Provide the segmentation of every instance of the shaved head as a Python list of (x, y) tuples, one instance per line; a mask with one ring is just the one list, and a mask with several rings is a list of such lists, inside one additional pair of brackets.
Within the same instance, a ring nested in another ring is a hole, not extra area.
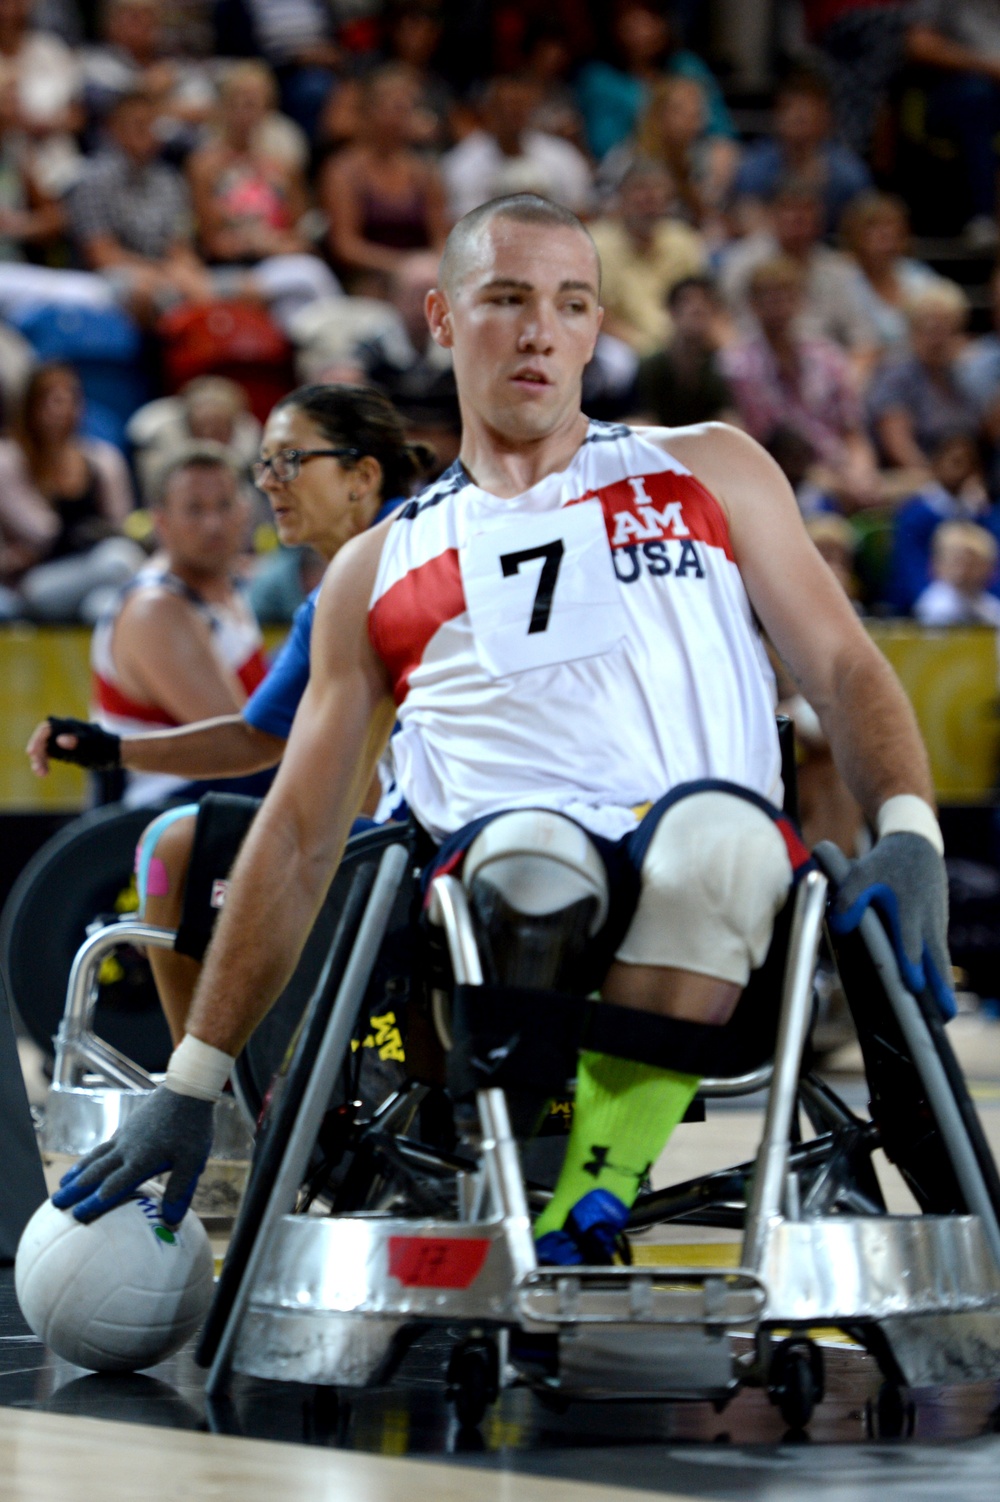
[(575, 229), (585, 236), (591, 247), (596, 265), (596, 290), (600, 289), (600, 261), (597, 249), (586, 227), (576, 215), (562, 206), (535, 194), (523, 193), (494, 199), (474, 209), (457, 222), (448, 236), (441, 259), (438, 284), (450, 294), (456, 290), (474, 264), (482, 237), (492, 220), (499, 218), (532, 225)]

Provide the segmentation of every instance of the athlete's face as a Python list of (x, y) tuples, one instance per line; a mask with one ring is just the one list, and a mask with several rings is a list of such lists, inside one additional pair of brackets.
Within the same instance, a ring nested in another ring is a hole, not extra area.
[(474, 413), (507, 442), (528, 442), (546, 436), (579, 411), (582, 372), (593, 353), (602, 318), (598, 300), (599, 266), (594, 248), (585, 232), (566, 226), (524, 223), (499, 217), (489, 221), (469, 251), (451, 287), (428, 294), (427, 316), (435, 342), (452, 350), (456, 380), (464, 414)]
[[(286, 546), (311, 546), (327, 560), (368, 521), (377, 508), (381, 471), (377, 461), (366, 455), (348, 468), (337, 457), (321, 456), (300, 460), (297, 477), (287, 481), (278, 480), (269, 466), (258, 483), (270, 502), (279, 539)], [(261, 443), (261, 459), (266, 461), (288, 450), (307, 451), (338, 447), (301, 410), (289, 405), (274, 410), (267, 419)]]
[(247, 507), (233, 474), (222, 466), (197, 465), (177, 472), (169, 480), (162, 504), (155, 513), (157, 533), (175, 569), (207, 578), (223, 577), (230, 572), (244, 546), (248, 519)]

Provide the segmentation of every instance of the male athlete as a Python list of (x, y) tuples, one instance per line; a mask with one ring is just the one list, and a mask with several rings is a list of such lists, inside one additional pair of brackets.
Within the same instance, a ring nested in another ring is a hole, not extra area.
[[(95, 628), (91, 651), (95, 719), (106, 730), (120, 735), (178, 726), (238, 712), (267, 672), (260, 629), (233, 571), (245, 541), (248, 512), (233, 462), (223, 446), (206, 442), (180, 449), (163, 473), (151, 506), (160, 550), (122, 592), (115, 607)], [(128, 772), (124, 802), (135, 807), (173, 795), (184, 786), (185, 778), (154, 772)]]
[(925, 754), (905, 695), (803, 530), (793, 495), (773, 461), (748, 436), (724, 426), (636, 431), (590, 422), (580, 411), (581, 377), (600, 329), (599, 262), (586, 229), (567, 211), (525, 194), (476, 209), (453, 229), (426, 312), (434, 340), (452, 352), (464, 423), (460, 461), (394, 519), (346, 545), (331, 567), (316, 612), (311, 676), (278, 777), (243, 848), (188, 1022), (163, 1084), (114, 1140), (70, 1174), (55, 1199), (88, 1220), (154, 1172), (172, 1167), (163, 1213), (170, 1222), (183, 1215), (210, 1141), (212, 1108), (238, 1052), (287, 980), (326, 891), (372, 771), (398, 715), (393, 751), (398, 780), (416, 818), (440, 847), (430, 867), (460, 871), (489, 944), (491, 914), (513, 909), (518, 923), (494, 946), (501, 966), (521, 962), (513, 934), (538, 920), (564, 933), (583, 924), (607, 959), (602, 994), (612, 1004), (660, 1015), (678, 1044), (671, 1070), (587, 1052), (580, 1055), (574, 1124), (560, 1181), (535, 1229), (541, 1261), (608, 1261), (644, 1174), (685, 1112), (750, 972), (760, 964), (804, 851), (782, 815), (773, 682), (755, 623), (760, 621), (823, 723), (843, 775), (880, 835), (873, 852), (856, 866), (841, 898), (855, 915), (874, 897), (903, 920), (898, 942), (912, 985), (934, 984), (947, 1006), (946, 900), (941, 845)]

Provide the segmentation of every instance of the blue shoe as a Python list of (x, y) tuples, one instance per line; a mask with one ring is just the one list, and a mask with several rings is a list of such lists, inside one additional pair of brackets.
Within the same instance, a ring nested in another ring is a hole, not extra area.
[(611, 1266), (618, 1259), (627, 1264), (632, 1260), (623, 1232), (629, 1216), (629, 1208), (608, 1190), (596, 1189), (586, 1194), (573, 1208), (561, 1230), (548, 1232), (536, 1240), (536, 1254), (540, 1265), (569, 1266)]

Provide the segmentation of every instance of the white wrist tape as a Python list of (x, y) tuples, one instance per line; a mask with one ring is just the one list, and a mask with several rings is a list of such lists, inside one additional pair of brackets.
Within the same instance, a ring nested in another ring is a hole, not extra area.
[(188, 1033), (171, 1055), (164, 1082), (167, 1087), (180, 1094), (211, 1101), (219, 1099), (228, 1080), (235, 1061), (233, 1057)]
[(944, 854), (944, 843), (937, 817), (928, 803), (919, 796), (911, 794), (900, 794), (889, 798), (879, 809), (876, 820), (877, 834), (880, 839), (890, 834), (905, 832), (921, 835), (931, 843), (940, 856)]

